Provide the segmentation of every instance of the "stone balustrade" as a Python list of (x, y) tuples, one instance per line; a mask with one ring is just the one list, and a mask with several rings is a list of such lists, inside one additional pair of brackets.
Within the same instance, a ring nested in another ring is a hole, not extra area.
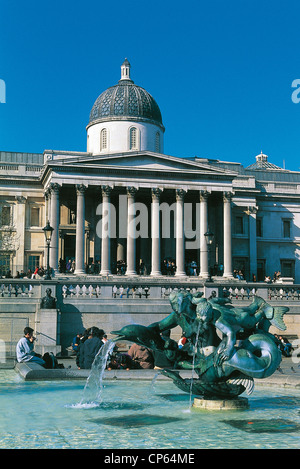
[(40, 290), (39, 285), (33, 282), (15, 281), (5, 282), (0, 281), (0, 298), (14, 298), (19, 297), (36, 298), (40, 296)]
[(78, 285), (80, 284), (76, 284), (76, 286), (70, 285), (65, 285), (65, 283), (62, 287), (62, 297), (64, 298), (71, 297), (71, 298), (75, 296), (75, 297), (79, 298), (80, 297), (99, 298), (101, 294), (101, 287), (98, 285), (94, 285), (90, 284), (88, 285), (84, 284)]
[(280, 301), (300, 301), (300, 286), (292, 285), (294, 286), (288, 286), (272, 287), (268, 288), (268, 298), (269, 300)]
[(191, 279), (176, 281), (168, 278), (164, 281), (141, 277), (137, 280), (129, 280), (116, 277), (108, 281), (102, 280), (86, 279), (82, 280), (78, 277), (73, 280), (55, 278), (49, 281), (41, 279), (0, 279), (0, 301), (4, 298), (16, 298), (20, 299), (23, 297), (35, 299), (42, 298), (46, 287), (52, 288), (57, 298), (62, 301), (76, 299), (84, 299), (88, 300), (107, 299), (164, 299), (168, 300), (170, 293), (182, 289), (194, 293), (201, 292), (208, 297), (212, 290), (216, 291), (218, 297), (228, 297), (232, 302), (239, 301), (251, 301), (255, 295), (262, 297), (266, 300), (280, 302), (300, 302), (300, 285), (293, 285), (237, 282), (215, 283), (207, 283), (200, 280)]

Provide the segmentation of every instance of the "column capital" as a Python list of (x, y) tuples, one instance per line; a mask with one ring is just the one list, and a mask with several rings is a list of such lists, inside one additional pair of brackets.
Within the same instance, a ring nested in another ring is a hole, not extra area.
[(128, 196), (133, 198), (134, 197), (135, 197), (137, 190), (137, 188), (133, 186), (129, 186), (131, 187), (127, 187), (127, 194)]
[(15, 200), (20, 204), (26, 204), (27, 198), (28, 197), (22, 196), (15, 196)]
[(83, 184), (77, 184), (76, 187), (76, 191), (77, 195), (84, 195), (87, 189), (87, 186)]
[(199, 193), (200, 197), (200, 201), (202, 202), (206, 202), (207, 201), (210, 194), (210, 192), (206, 190), (200, 190)]
[(48, 188), (44, 190), (44, 196), (47, 201), (49, 199), (51, 195), (51, 191), (49, 187)]
[(257, 211), (258, 211), (258, 207), (256, 206), (248, 206), (246, 211), (244, 212), (248, 215), (256, 215)]
[(225, 191), (224, 193), (223, 191), (223, 202), (231, 202), (233, 195), (234, 195), (233, 192), (229, 191)]
[(176, 200), (183, 200), (186, 193), (186, 191), (182, 189), (176, 189), (175, 193), (176, 195)]
[(163, 191), (159, 188), (151, 188), (152, 201), (153, 200), (159, 200), (162, 192)]
[(101, 191), (102, 197), (105, 196), (109, 197), (110, 196), (113, 189), (111, 186), (107, 185), (103, 185), (102, 187), (101, 185)]
[(51, 183), (49, 186), (49, 191), (52, 193), (54, 193), (58, 195), (60, 191), (61, 187), (61, 185), (57, 183)]

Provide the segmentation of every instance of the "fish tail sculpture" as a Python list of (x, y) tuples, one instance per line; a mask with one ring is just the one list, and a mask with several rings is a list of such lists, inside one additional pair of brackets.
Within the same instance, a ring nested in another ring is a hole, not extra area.
[(237, 349), (230, 359), (222, 363), (223, 372), (227, 375), (231, 374), (233, 370), (237, 370), (250, 377), (258, 379), (262, 379), (271, 376), (278, 367), (281, 361), (281, 353), (273, 339), (267, 335), (262, 333), (257, 333), (252, 335), (246, 340), (243, 343), (243, 348)]

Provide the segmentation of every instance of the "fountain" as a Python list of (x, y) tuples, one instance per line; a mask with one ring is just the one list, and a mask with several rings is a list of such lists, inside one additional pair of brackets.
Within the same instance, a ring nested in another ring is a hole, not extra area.
[(83, 396), (79, 405), (83, 407), (97, 407), (101, 403), (102, 399), (101, 393), (103, 384), (102, 385), (104, 371), (106, 366), (107, 360), (115, 345), (115, 343), (111, 341), (107, 341), (100, 349), (97, 354), (92, 364), (91, 370), (86, 382), (83, 393)]
[[(114, 331), (115, 337), (104, 344), (95, 359), (83, 389), (82, 383), (71, 379), (64, 381), (23, 381), (18, 375), (0, 372), (1, 403), (0, 448), (57, 448), (138, 449), (152, 451), (183, 451), (206, 448), (298, 448), (300, 427), (299, 416), (300, 390), (296, 389), (270, 389), (264, 386), (253, 393), (253, 379), (262, 380), (273, 373), (282, 359), (274, 336), (269, 331), (270, 323), (284, 331), (283, 317), (288, 308), (273, 307), (257, 296), (250, 305), (242, 308), (233, 307), (228, 299), (204, 298), (199, 294), (195, 295), (185, 291), (179, 291), (170, 296), (173, 312), (163, 320), (146, 327), (138, 324), (125, 326), (119, 331)], [(173, 365), (170, 369), (161, 370), (159, 377), (155, 376), (150, 387), (142, 373), (126, 378), (126, 371), (120, 379), (114, 375), (103, 380), (103, 375), (108, 357), (117, 342), (122, 338), (163, 352)], [(184, 330), (187, 341), (183, 348), (179, 350), (178, 343), (161, 333), (178, 325)], [(240, 397), (244, 391), (249, 393), (248, 399)], [(31, 419), (31, 426), (27, 426), (29, 415)], [(201, 411), (201, 425), (199, 425), (199, 411)], [(235, 410), (243, 408), (242, 415)], [(191, 408), (191, 395), (195, 401)], [(189, 379), (180, 376), (189, 374)], [(20, 428), (27, 428), (21, 433)]]
[[(248, 398), (238, 397), (246, 391), (249, 395), (254, 389), (254, 378), (261, 379), (271, 376), (281, 363), (281, 355), (276, 337), (268, 331), (271, 325), (281, 330), (287, 329), (282, 318), (289, 308), (285, 307), (273, 307), (260, 297), (254, 297), (252, 304), (244, 307), (234, 307), (228, 298), (217, 298), (215, 294), (207, 299), (200, 293), (193, 294), (185, 290), (171, 293), (170, 300), (173, 312), (164, 319), (148, 326), (133, 324), (111, 333), (117, 336), (113, 341), (127, 340), (164, 353), (166, 357), (173, 365), (172, 369), (165, 369), (161, 372), (170, 378), (179, 389), (199, 397), (194, 399), (193, 407), (200, 409), (239, 409), (248, 407)], [(165, 341), (161, 333), (180, 325), (187, 341), (181, 350), (175, 341), (169, 338)], [(182, 378), (179, 370), (191, 370), (199, 376), (196, 378)]]

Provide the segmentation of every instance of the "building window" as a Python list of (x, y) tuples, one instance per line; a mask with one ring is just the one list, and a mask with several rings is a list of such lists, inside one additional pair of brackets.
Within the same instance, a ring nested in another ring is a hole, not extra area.
[(10, 226), (12, 221), (12, 217), (11, 208), (10, 206), (2, 206), (1, 215), (1, 226)]
[(100, 137), (100, 151), (108, 150), (107, 149), (107, 129), (105, 128), (101, 130)]
[(262, 237), (263, 235), (262, 222), (262, 218), (257, 218), (256, 221), (256, 236), (258, 237)]
[(244, 227), (243, 220), (243, 216), (236, 216), (235, 219), (235, 234), (244, 234)]
[[(257, 281), (264, 281), (265, 279), (266, 272), (265, 271), (266, 260), (264, 259), (258, 259), (257, 262)], [(253, 278), (252, 279), (253, 281)]]
[(158, 153), (160, 153), (160, 134), (161, 133), (157, 132), (155, 138), (155, 151)]
[(291, 236), (291, 221), (289, 220), (283, 220), (283, 237), (286, 238), (290, 238)]
[(282, 277), (295, 278), (295, 261), (290, 259), (283, 259), (280, 261), (281, 265), (281, 275)]
[(28, 269), (29, 269), (33, 272), (34, 272), (36, 268), (40, 266), (40, 256), (38, 255), (29, 255), (28, 258)]
[(40, 208), (36, 207), (32, 207), (30, 211), (30, 225), (33, 226), (40, 226)]
[(0, 253), (0, 275), (2, 276), (6, 276), (7, 273), (11, 270), (10, 265), (11, 258), (10, 254), (2, 253)]
[(131, 127), (133, 128), (130, 128), (129, 142), (129, 146), (130, 150), (137, 150), (137, 129), (135, 127)]

